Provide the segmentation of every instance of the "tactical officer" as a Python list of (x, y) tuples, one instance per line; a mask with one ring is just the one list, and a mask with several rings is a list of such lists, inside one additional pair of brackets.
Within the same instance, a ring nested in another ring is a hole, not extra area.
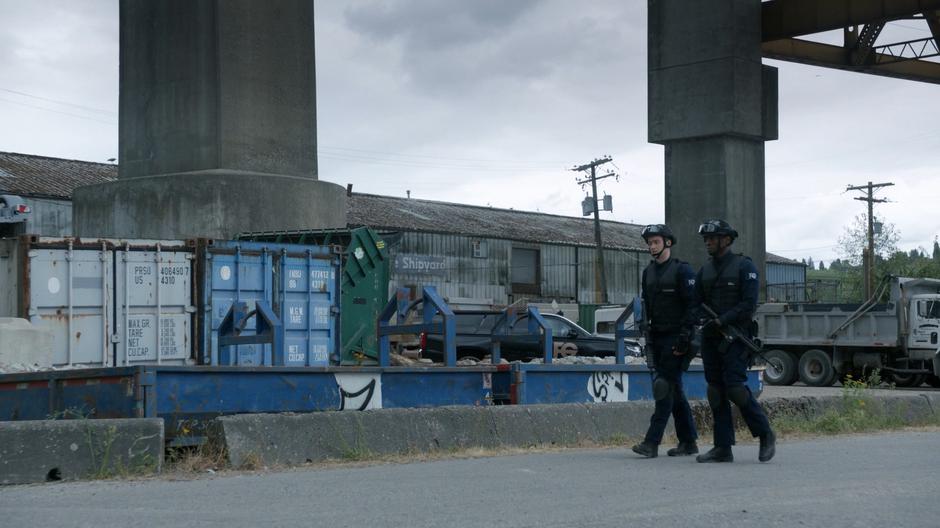
[(713, 415), (714, 427), (714, 448), (696, 458), (698, 462), (733, 462), (731, 446), (735, 443), (731, 401), (738, 407), (752, 435), (760, 438), (759, 461), (766, 462), (775, 455), (775, 436), (766, 416), (746, 384), (747, 370), (750, 364), (750, 350), (739, 340), (729, 339), (729, 327), (734, 326), (745, 335), (753, 337), (752, 318), (756, 308), (759, 290), (758, 270), (749, 257), (732, 253), (730, 247), (739, 234), (725, 220), (709, 220), (701, 225), (698, 232), (702, 236), (710, 258), (697, 274), (695, 289), (697, 301), (709, 307), (718, 317), (711, 317), (702, 306), (698, 314), (706, 319), (703, 329), (702, 355), (707, 383), (707, 399)]
[(671, 248), (677, 241), (667, 225), (647, 225), (641, 232), (653, 259), (642, 273), (642, 296), (647, 315), (645, 328), (647, 361), (651, 369), (655, 407), (644, 441), (631, 448), (635, 453), (651, 458), (656, 457), (669, 417), (673, 416), (679, 445), (667, 451), (668, 456), (683, 456), (698, 453), (697, 435), (690, 407), (682, 387), (682, 374), (688, 367), (693, 355), (690, 344), (694, 320), (694, 273), (689, 264), (671, 257)]

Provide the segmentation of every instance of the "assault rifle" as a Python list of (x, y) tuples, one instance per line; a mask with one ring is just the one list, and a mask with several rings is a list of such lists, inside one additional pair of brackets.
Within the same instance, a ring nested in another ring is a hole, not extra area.
[[(742, 342), (753, 354), (760, 357), (766, 362), (768, 361), (762, 352), (762, 345), (759, 340), (752, 339), (741, 331), (740, 329), (733, 325), (719, 325), (717, 329), (724, 339), (730, 344), (737, 340)], [(710, 317), (717, 320), (720, 317), (706, 304), (702, 302), (701, 306)]]

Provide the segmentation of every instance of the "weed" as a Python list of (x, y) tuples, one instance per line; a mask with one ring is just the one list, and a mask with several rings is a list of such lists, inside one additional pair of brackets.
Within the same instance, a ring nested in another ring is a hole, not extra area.
[(46, 416), (45, 420), (85, 419), (92, 419), (95, 413), (95, 409), (91, 408), (92, 409), (70, 407), (62, 410), (53, 412)]
[(176, 448), (168, 452), (167, 463), (171, 470), (189, 473), (202, 473), (224, 469), (228, 466), (228, 458), (225, 448), (213, 442), (207, 442), (198, 445)]
[(262, 469), (264, 466), (262, 458), (258, 453), (254, 452), (250, 452), (245, 455), (238, 468), (242, 470), (255, 470)]
[(858, 379), (847, 376), (843, 383), (841, 400), (833, 407), (815, 415), (807, 414), (802, 410), (791, 413), (783, 413), (775, 417), (774, 426), (783, 433), (836, 434), (865, 432), (888, 429), (896, 429), (914, 425), (930, 425), (936, 420), (931, 418), (912, 421), (907, 418), (909, 406), (903, 403), (888, 410), (883, 402), (873, 397), (869, 389), (881, 386), (883, 381), (877, 368), (866, 377)]
[(629, 440), (627, 436), (621, 433), (615, 433), (610, 436), (604, 443), (608, 445), (615, 445), (613, 446), (622, 445), (626, 445)]

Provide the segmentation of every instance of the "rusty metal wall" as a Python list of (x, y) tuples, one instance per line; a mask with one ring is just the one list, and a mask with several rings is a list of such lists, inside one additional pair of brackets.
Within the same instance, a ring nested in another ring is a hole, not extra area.
[[(606, 249), (604, 254), (608, 294), (608, 303), (615, 304), (625, 304), (631, 302), (633, 298), (639, 294), (639, 277), (648, 261), (648, 254), (634, 251)], [(595, 248), (579, 247), (578, 252), (578, 303), (592, 304), (601, 302), (595, 291)]]
[(576, 247), (545, 244), (540, 245), (541, 293), (542, 298), (548, 300), (556, 300), (561, 303), (576, 299), (577, 295), (577, 282)]
[[(403, 233), (400, 242), (389, 246), (389, 256), (391, 263), (389, 290), (390, 295), (399, 287), (409, 286), (434, 285), (442, 296), (454, 302), (473, 299), (484, 300), (497, 304), (506, 304), (509, 299), (509, 271), (512, 242), (505, 240), (430, 233), (410, 233)], [(483, 243), (485, 257), (474, 257), (474, 241)]]
[(72, 236), (72, 201), (26, 197), (24, 201), (32, 210), (24, 228), (23, 233), (54, 237)]
[[(481, 238), (443, 234), (406, 232), (402, 234), (400, 240), (389, 247), (391, 266), (389, 290), (390, 295), (399, 287), (407, 286), (434, 285), (442, 295), (453, 303), (466, 304), (473, 300), (497, 304), (505, 304), (521, 297), (512, 295), (510, 281), (512, 246), (538, 249), (540, 262), (540, 294), (524, 296), (530, 299), (544, 301), (594, 303), (594, 249), (564, 245), (542, 244), (528, 244), (492, 238)], [(608, 279), (609, 303), (627, 304), (638, 294), (639, 274), (649, 258), (646, 254), (633, 251), (605, 250)], [(485, 257), (474, 257), (474, 248), (484, 248)]]

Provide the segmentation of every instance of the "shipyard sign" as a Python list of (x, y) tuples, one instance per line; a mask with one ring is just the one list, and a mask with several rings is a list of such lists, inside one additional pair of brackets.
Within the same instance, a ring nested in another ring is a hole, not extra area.
[(445, 257), (441, 256), (433, 256), (409, 254), (397, 254), (395, 260), (395, 269), (397, 273), (404, 274), (414, 274), (444, 276), (446, 273)]

